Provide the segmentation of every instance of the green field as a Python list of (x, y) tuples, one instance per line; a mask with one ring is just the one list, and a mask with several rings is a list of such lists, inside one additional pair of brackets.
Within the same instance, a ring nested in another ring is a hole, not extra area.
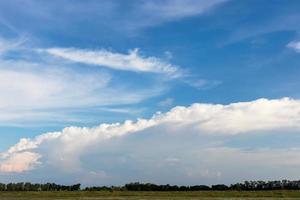
[(0, 200), (29, 200), (33, 199), (37, 200), (44, 199), (63, 200), (74, 199), (89, 200), (112, 199), (145, 199), (143, 200), (152, 199), (211, 199), (209, 200), (218, 199), (282, 199), (300, 199), (300, 191), (285, 191), (279, 190), (281, 191), (212, 191), (190, 192), (130, 192), (124, 191), (120, 192), (116, 191), (112, 192), (82, 192), (84, 191), (76, 192), (0, 192)]

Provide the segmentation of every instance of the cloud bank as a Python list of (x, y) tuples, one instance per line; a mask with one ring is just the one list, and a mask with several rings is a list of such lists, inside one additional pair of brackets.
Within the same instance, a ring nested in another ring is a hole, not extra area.
[[(123, 123), (103, 124), (93, 128), (79, 127), (67, 127), (61, 131), (43, 134), (32, 139), (24, 139), (1, 154), (0, 169), (2, 173), (18, 173), (35, 169), (44, 170), (50, 172), (54, 170), (62, 176), (72, 175), (79, 179), (90, 173), (101, 173), (101, 180), (106, 183), (118, 183), (136, 180), (167, 182), (169, 178), (173, 183), (183, 178), (190, 183), (202, 178), (208, 181), (232, 181), (233, 170), (250, 171), (234, 178), (276, 178), (280, 176), (295, 176), (295, 168), (299, 167), (300, 163), (296, 161), (300, 154), (300, 149), (292, 147), (274, 150), (261, 148), (249, 150), (230, 147), (224, 143), (226, 139), (244, 135), (269, 134), (276, 132), (300, 132), (300, 101), (286, 98), (271, 100), (263, 99), (247, 102), (234, 103), (226, 105), (216, 104), (206, 104), (196, 103), (188, 107), (177, 106), (165, 113), (156, 113), (151, 119), (140, 119), (134, 122), (128, 120)], [(284, 166), (292, 171), (280, 173), (279, 169)], [(272, 165), (276, 165), (274, 169), (264, 175), (264, 172)], [(178, 174), (177, 178), (171, 176), (170, 172)], [(253, 166), (255, 170), (249, 170), (247, 165)], [(234, 162), (235, 166), (229, 168)], [(21, 156), (23, 159), (15, 159)]]

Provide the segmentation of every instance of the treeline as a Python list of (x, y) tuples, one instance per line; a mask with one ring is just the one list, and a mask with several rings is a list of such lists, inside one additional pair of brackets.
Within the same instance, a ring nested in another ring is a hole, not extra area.
[(39, 184), (35, 184), (27, 182), (25, 183), (21, 182), (19, 183), (10, 183), (8, 184), (0, 183), (0, 191), (79, 191), (80, 189), (81, 184), (69, 185), (71, 186), (61, 185), (53, 183)]
[(281, 181), (246, 181), (242, 183), (230, 184), (232, 185), (218, 184), (209, 186), (205, 185), (182, 186), (165, 184), (167, 185), (159, 185), (148, 183), (140, 183), (138, 182), (126, 184), (123, 186), (114, 186), (88, 187), (81, 189), (81, 184), (69, 185), (61, 185), (53, 183), (40, 184), (26, 183), (12, 183), (6, 184), (0, 183), (0, 191), (81, 191), (79, 190), (88, 191), (216, 191), (235, 190), (239, 191), (264, 190), (300, 190), (300, 180), (295, 181), (283, 180)]
[(83, 190), (90, 191), (146, 191), (210, 191), (208, 190), (214, 191), (237, 190), (243, 190), (247, 191), (256, 190), (296, 190), (300, 189), (300, 180), (295, 181), (283, 180), (281, 181), (267, 181), (269, 182), (261, 181), (246, 181), (243, 183), (239, 183), (228, 185), (222, 184), (218, 184), (210, 186), (204, 185), (185, 186), (169, 185), (170, 184), (164, 185), (159, 185), (148, 183), (139, 183), (139, 182), (127, 184), (121, 187), (111, 186), (113, 187), (102, 186), (104, 187), (88, 187)]

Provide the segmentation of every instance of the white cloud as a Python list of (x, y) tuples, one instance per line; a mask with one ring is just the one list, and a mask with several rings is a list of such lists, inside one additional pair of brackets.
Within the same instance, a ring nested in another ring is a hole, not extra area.
[(144, 57), (138, 54), (138, 49), (130, 50), (128, 54), (116, 53), (105, 50), (90, 50), (70, 48), (48, 48), (50, 49), (38, 50), (41, 52), (46, 52), (51, 55), (66, 59), (75, 62), (83, 63), (87, 64), (96, 65), (107, 67), (112, 69), (129, 71), (140, 72), (150, 72), (166, 74), (172, 76), (170, 77), (175, 77), (180, 76), (179, 68), (176, 66), (166, 62), (158, 58), (154, 57)]
[(299, 128), (300, 105), (300, 101), (286, 98), (276, 100), (260, 99), (254, 101), (248, 102), (233, 103), (228, 105), (212, 104), (194, 104), (189, 107), (175, 107), (169, 112), (163, 115), (164, 117), (159, 116), (165, 121), (169, 121), (177, 124), (193, 124), (193, 126), (201, 132), (207, 133), (228, 134), (237, 134), (254, 131), (267, 131), (279, 129)]
[(40, 157), (40, 155), (36, 153), (30, 152), (20, 152), (22, 153), (11, 154), (9, 158), (2, 162), (1, 161), (0, 168), (0, 172), (10, 173), (14, 172), (21, 173), (26, 171), (31, 170), (35, 168), (35, 166), (39, 164), (38, 160)]
[(174, 79), (176, 78), (192, 87), (199, 89), (210, 89), (215, 87), (221, 84), (222, 82), (217, 80), (195, 79), (192, 74), (192, 73), (175, 65), (172, 64), (166, 60), (161, 59), (156, 57), (146, 57), (140, 55), (138, 49), (130, 50), (128, 54), (117, 53), (103, 49), (99, 50), (84, 49), (68, 48), (51, 48), (47, 49), (39, 49), (38, 52), (45, 52), (50, 55), (68, 60), (68, 61), (100, 66), (117, 70), (139, 72), (149, 72), (164, 75), (169, 79)]
[[(1, 168), (3, 173), (8, 170), (2, 170), (9, 167), (9, 171), (22, 172), (33, 168), (28, 167), (22, 170), (17, 166), (39, 166), (40, 169), (56, 171), (63, 174), (70, 173), (80, 176), (91, 171), (100, 171), (107, 175), (109, 184), (115, 181), (119, 183), (136, 180), (154, 181), (175, 182), (179, 180), (195, 181), (201, 176), (204, 180), (217, 182), (221, 180), (227, 181), (233, 178), (233, 169), (243, 172), (238, 178), (260, 178), (253, 175), (253, 171), (246, 173), (249, 166), (258, 167), (255, 171), (263, 177), (271, 178), (281, 176), (290, 176), (295, 175), (295, 169), (299, 167), (300, 163), (295, 161), (299, 156), (299, 149), (288, 148), (271, 151), (267, 149), (244, 150), (223, 146), (224, 138), (229, 138), (235, 135), (245, 135), (262, 133), (266, 134), (281, 131), (300, 132), (300, 101), (287, 98), (273, 100), (261, 99), (249, 102), (232, 103), (228, 105), (196, 103), (188, 107), (176, 107), (165, 113), (158, 113), (149, 119), (140, 119), (135, 122), (126, 120), (124, 123), (104, 124), (92, 128), (68, 127), (59, 132), (43, 134), (33, 139), (23, 139), (18, 143), (2, 154)], [(32, 152), (41, 159), (26, 158), (16, 161), (15, 156), (25, 152)], [(269, 169), (271, 165), (276, 165), (272, 172), (268, 172), (263, 176), (263, 172)], [(286, 167), (292, 171), (279, 173), (282, 166)], [(169, 173), (178, 173), (178, 180)], [(136, 170), (136, 173), (130, 173), (130, 170)]]
[(287, 47), (292, 49), (299, 53), (300, 53), (300, 41), (293, 41), (289, 43), (288, 43)]

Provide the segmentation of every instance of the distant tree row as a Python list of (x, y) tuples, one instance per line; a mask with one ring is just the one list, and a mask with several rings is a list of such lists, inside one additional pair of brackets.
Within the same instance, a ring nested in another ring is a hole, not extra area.
[(210, 186), (204, 185), (184, 186), (172, 185), (166, 184), (168, 185), (159, 185), (148, 183), (140, 183), (138, 182), (126, 184), (122, 187), (118, 187), (114, 186), (110, 187), (105, 186), (101, 187), (88, 187), (83, 190), (90, 191), (114, 191), (118, 190), (125, 191), (206, 191), (210, 190), (214, 191), (235, 190), (281, 190), (279, 189), (288, 190), (296, 190), (300, 189), (300, 180), (295, 181), (283, 180), (281, 181), (246, 181), (243, 183), (238, 183), (229, 185), (222, 184), (218, 184)]
[[(242, 183), (231, 184), (231, 185), (218, 184), (210, 186), (204, 185), (185, 186), (171, 185), (168, 184), (164, 185), (159, 185), (148, 183), (140, 183), (138, 182), (126, 184), (123, 186), (111, 186), (91, 187), (87, 187), (82, 190), (89, 191), (206, 191), (210, 190), (213, 191), (236, 190), (244, 190), (248, 191), (255, 190), (300, 190), (300, 180), (295, 181), (283, 180), (281, 181), (246, 181)], [(40, 184), (26, 183), (20, 182), (22, 183), (12, 183), (6, 184), (0, 183), (0, 191), (77, 191), (81, 190), (80, 184), (70, 185), (61, 185), (53, 183)]]
[(34, 184), (29, 182), (23, 183), (25, 182), (21, 182), (19, 183), (12, 183), (6, 184), (0, 183), (0, 191), (76, 191), (80, 190), (80, 184), (71, 185), (69, 186), (56, 184), (54, 183), (38, 184)]

